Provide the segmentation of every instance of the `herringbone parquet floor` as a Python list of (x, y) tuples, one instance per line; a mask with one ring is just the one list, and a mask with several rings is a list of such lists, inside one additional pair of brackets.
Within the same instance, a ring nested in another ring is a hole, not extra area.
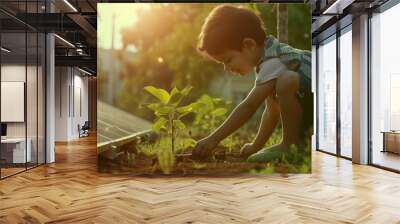
[(166, 178), (151, 178), (107, 175), (96, 173), (96, 145), (94, 136), (78, 142), (57, 145), (57, 163), (40, 167), (7, 179), (0, 181), (0, 223), (166, 223), (170, 224), (187, 223), (335, 223), (368, 223), (375, 224), (400, 223), (400, 175), (368, 166), (351, 165), (351, 162), (318, 152), (313, 152), (313, 175), (291, 175), (284, 177), (279, 175), (214, 178), (197, 177), (183, 178), (172, 177)]

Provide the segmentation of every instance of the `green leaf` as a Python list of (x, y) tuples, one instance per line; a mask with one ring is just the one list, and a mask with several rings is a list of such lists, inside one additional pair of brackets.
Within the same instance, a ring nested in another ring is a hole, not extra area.
[(197, 114), (197, 117), (203, 117), (207, 110), (205, 106), (206, 105), (200, 102), (201, 101), (197, 101), (193, 103), (191, 103), (192, 107), (192, 111)]
[(192, 111), (193, 110), (193, 106), (192, 104), (188, 104), (190, 105), (183, 106), (176, 109), (176, 111), (180, 114), (188, 113)]
[(217, 104), (222, 102), (224, 100), (220, 98), (213, 98), (212, 100), (214, 104)]
[(182, 130), (186, 128), (186, 126), (182, 121), (178, 120), (174, 120), (174, 123), (175, 127)]
[(209, 95), (205, 94), (201, 96), (200, 101), (200, 102), (205, 104), (208, 108), (214, 108), (214, 104), (212, 99)]
[(168, 92), (163, 89), (154, 87), (152, 86), (148, 86), (144, 87), (145, 90), (155, 97), (160, 100), (161, 103), (166, 104), (167, 104), (170, 98), (170, 96)]
[(180, 93), (184, 96), (187, 96), (192, 89), (194, 87), (190, 86), (185, 87), (182, 91), (181, 89)]
[(213, 109), (212, 114), (215, 118), (216, 117), (222, 116), (226, 114), (227, 110), (226, 108), (218, 108), (214, 110)]
[(165, 129), (166, 127), (165, 125), (167, 124), (168, 120), (163, 117), (159, 117), (161, 118), (157, 119), (156, 123), (155, 121), (152, 127), (153, 130), (157, 132), (161, 131), (161, 129)]
[(191, 138), (185, 138), (187, 139), (183, 139), (182, 142), (183, 148), (190, 148), (188, 147), (192, 148), (196, 145), (197, 141)]
[(159, 107), (159, 104), (157, 103), (153, 103), (146, 105), (146, 107), (154, 111), (157, 111)]
[(196, 169), (203, 169), (207, 167), (207, 163), (198, 163), (194, 162), (193, 164), (193, 168)]
[(174, 153), (171, 150), (166, 149), (158, 151), (157, 156), (159, 165), (161, 169), (164, 174), (169, 174), (172, 172), (175, 162), (175, 157)]
[(160, 116), (168, 114), (170, 110), (170, 108), (162, 104), (156, 103), (151, 103), (153, 104), (148, 104), (147, 107), (152, 110), (154, 111), (156, 116)]
[(175, 87), (174, 87), (171, 92), (170, 95), (171, 97), (176, 94), (180, 93), (180, 91)]
[(171, 92), (170, 99), (168, 103), (171, 105), (177, 106), (180, 103), (184, 96), (182, 94), (175, 86)]
[(185, 113), (179, 114), (178, 119), (180, 119), (190, 113), (192, 112), (187, 112)]
[(180, 119), (185, 116), (189, 114), (190, 113), (195, 112), (194, 109), (194, 108), (196, 104), (197, 103), (191, 103), (191, 104), (181, 107), (177, 108), (176, 111), (176, 113), (177, 111), (179, 115), (178, 118)]

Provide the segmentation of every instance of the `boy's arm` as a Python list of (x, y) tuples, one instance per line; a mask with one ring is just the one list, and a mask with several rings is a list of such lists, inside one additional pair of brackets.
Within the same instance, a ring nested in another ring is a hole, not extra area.
[(215, 138), (218, 142), (222, 140), (228, 136), (233, 132), (239, 128), (247, 121), (248, 121), (258, 108), (262, 102), (264, 102), (266, 98), (272, 94), (275, 83), (275, 79), (262, 85), (256, 86), (252, 89), (248, 95), (233, 111), (224, 123), (214, 131), (210, 136), (211, 137)]
[(193, 154), (197, 156), (206, 156), (210, 154), (220, 141), (228, 136), (233, 132), (239, 128), (252, 116), (259, 106), (268, 96), (272, 95), (274, 88), (275, 84), (275, 80), (271, 80), (264, 84), (255, 86), (248, 95), (233, 111), (224, 123), (215, 130), (211, 135), (204, 139), (200, 140), (193, 151)]
[(260, 126), (257, 134), (255, 139), (253, 143), (253, 148), (258, 151), (258, 150), (262, 148), (270, 137), (278, 122), (280, 117), (280, 111), (279, 106), (275, 99), (271, 96), (267, 98), (267, 106), (264, 111), (262, 117)]

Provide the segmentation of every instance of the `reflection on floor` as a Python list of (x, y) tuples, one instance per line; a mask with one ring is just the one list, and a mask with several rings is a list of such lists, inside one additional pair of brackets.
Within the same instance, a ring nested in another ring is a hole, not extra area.
[(1, 168), (1, 177), (3, 178), (11, 175), (25, 170), (25, 167), (21, 168), (20, 167), (16, 168)]
[(25, 168), (25, 164), (17, 164), (19, 165), (11, 164), (5, 165), (5, 167), (2, 167), (1, 170), (1, 178), (4, 178), (11, 175), (21, 172), (26, 170), (26, 168), (29, 169), (33, 167), (35, 167), (38, 165), (35, 163), (28, 163)]
[(374, 164), (386, 167), (400, 171), (400, 155), (398, 154), (393, 153), (389, 152), (383, 152), (376, 150), (373, 155), (373, 164)]

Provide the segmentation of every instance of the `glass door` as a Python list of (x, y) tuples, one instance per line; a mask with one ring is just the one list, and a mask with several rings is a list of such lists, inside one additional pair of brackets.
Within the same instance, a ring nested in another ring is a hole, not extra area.
[(318, 104), (318, 142), (317, 149), (323, 151), (334, 154), (336, 154), (336, 116), (336, 97), (337, 93), (336, 88), (336, 78), (337, 74), (336, 70), (336, 35), (333, 35), (325, 41), (320, 44), (317, 51), (318, 55), (318, 82), (317, 87), (318, 101), (317, 106)]
[(396, 28), (400, 19), (400, 3), (381, 13), (374, 14), (371, 20), (371, 76), (370, 119), (371, 123), (370, 128), (370, 134), (372, 145), (370, 155), (372, 164), (383, 167), (395, 170), (400, 171), (400, 102), (399, 98), (400, 94), (400, 64), (398, 58), (398, 52), (400, 52), (400, 46), (399, 44), (400, 34)]

